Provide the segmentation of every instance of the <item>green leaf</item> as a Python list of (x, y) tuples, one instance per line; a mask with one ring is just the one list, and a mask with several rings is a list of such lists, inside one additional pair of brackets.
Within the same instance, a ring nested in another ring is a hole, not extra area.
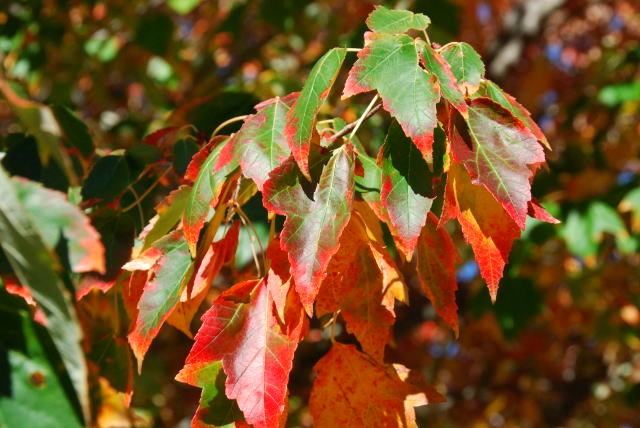
[(38, 305), (43, 311), (47, 320), (47, 328), (68, 372), (82, 408), (86, 420), (89, 416), (89, 408), (87, 378), (87, 369), (81, 344), (82, 334), (73, 305), (64, 285), (56, 270), (57, 264), (39, 234), (31, 218), (19, 201), (12, 183), (3, 168), (0, 168), (0, 238), (0, 244), (19, 282), (27, 287)]
[(568, 248), (572, 253), (583, 258), (593, 256), (597, 253), (598, 243), (593, 240), (588, 219), (577, 211), (571, 211), (568, 215), (562, 229), (561, 233), (565, 240)]
[(154, 266), (155, 274), (152, 280), (146, 283), (138, 304), (138, 315), (133, 329), (127, 337), (138, 362), (139, 371), (145, 355), (151, 343), (179, 301), (181, 293), (193, 273), (193, 264), (187, 243), (178, 231), (158, 241), (153, 246), (163, 254)]
[(627, 193), (619, 205), (619, 210), (622, 212), (630, 212), (632, 220), (631, 221), (631, 227), (633, 231), (638, 232), (640, 231), (640, 186), (639, 188), (634, 189)]
[(130, 182), (129, 169), (127, 162), (124, 156), (110, 155), (101, 158), (95, 163), (83, 185), (82, 190), (82, 195), (84, 199), (102, 199), (111, 201), (125, 191)]
[(263, 189), (263, 205), (269, 210), (287, 217), (281, 234), (282, 248), (287, 251), (291, 265), (291, 273), (294, 278), (296, 290), (307, 313), (311, 314), (314, 302), (332, 256), (338, 251), (339, 239), (350, 217), (353, 198), (354, 176), (354, 159), (351, 147), (344, 146), (336, 150), (322, 171), (312, 199), (308, 197), (302, 184), (306, 181), (291, 158), (272, 172)]
[[(231, 158), (232, 138), (221, 136), (213, 140), (195, 156), (187, 171), (187, 175), (192, 175), (191, 171), (197, 171), (197, 175), (189, 196), (183, 217), (183, 226), (186, 240), (193, 254), (198, 240), (200, 231), (211, 208), (216, 205), (227, 176), (237, 168), (238, 162), (235, 157)], [(199, 155), (206, 155), (206, 150), (210, 150), (209, 154), (201, 165), (197, 166)]]
[(257, 113), (245, 119), (243, 126), (233, 138), (234, 151), (239, 161), (242, 172), (245, 177), (252, 179), (260, 191), (270, 172), (285, 161), (290, 156), (290, 150), (284, 135), (284, 131), (286, 123), (286, 116), (292, 104), (298, 98), (298, 94), (291, 94), (282, 98), (278, 97), (268, 100), (256, 106)]
[(502, 90), (499, 86), (492, 82), (487, 80), (483, 80), (480, 86), (478, 93), (479, 96), (487, 97), (498, 103), (503, 107), (510, 111), (516, 117), (521, 120), (544, 146), (550, 149), (550, 146), (546, 137), (535, 121), (532, 118), (530, 113), (513, 97)]
[(194, 9), (200, 4), (201, 0), (168, 0), (167, 3), (172, 9), (179, 13), (184, 15), (190, 13)]
[(383, 107), (398, 120), (406, 135), (413, 140), (425, 159), (430, 160), (434, 135), (434, 129), (437, 125), (436, 108), (440, 95), (436, 77), (420, 67), (416, 41), (405, 35), (375, 34), (369, 38), (368, 44), (358, 54), (358, 60), (350, 70), (342, 97), (344, 99), (359, 93), (377, 90), (383, 102)]
[(198, 408), (192, 420), (192, 426), (202, 426), (199, 424), (206, 424), (217, 427), (234, 427), (236, 421), (242, 421), (243, 417), (242, 413), (238, 407), (236, 401), (228, 399), (225, 394), (225, 385), (226, 377), (222, 369), (222, 361), (215, 361), (213, 362), (203, 362), (187, 364), (183, 367), (176, 377), (176, 380), (198, 387), (202, 388), (202, 391)]
[(409, 30), (425, 30), (430, 25), (431, 21), (428, 17), (422, 14), (415, 14), (412, 12), (404, 10), (392, 10), (382, 6), (377, 6), (374, 10), (368, 17), (366, 21), (367, 26), (373, 31), (381, 33), (403, 33)]
[(13, 178), (12, 182), (18, 198), (25, 210), (30, 214), (34, 224), (45, 243), (50, 248), (55, 248), (62, 235), (67, 239), (70, 265), (74, 272), (86, 272), (95, 271), (101, 273), (105, 273), (104, 248), (100, 240), (100, 236), (91, 224), (89, 220), (79, 208), (68, 201), (65, 194), (45, 188), (38, 183), (19, 178)]
[(463, 91), (470, 95), (476, 92), (485, 73), (485, 67), (479, 54), (474, 50), (472, 46), (464, 42), (453, 42), (441, 47), (440, 52), (451, 68), (452, 72)]
[(501, 204), (520, 228), (524, 230), (528, 208), (528, 203), (531, 199), (530, 181), (533, 174), (531, 166), (545, 161), (543, 150), (530, 130), (507, 110), (488, 98), (475, 98), (469, 102), (469, 116), (465, 123), (458, 120), (455, 126), (462, 135), (456, 133), (450, 135), (455, 160), (464, 164), (474, 184), (483, 184)]
[(423, 42), (421, 51), (426, 69), (432, 73), (437, 77), (442, 96), (454, 106), (458, 111), (464, 115), (468, 112), (464, 94), (458, 85), (456, 77), (453, 74), (451, 68), (441, 54), (426, 43)]
[(383, 148), (383, 152), (380, 161), (382, 170), (380, 199), (388, 214), (389, 226), (398, 246), (409, 261), (412, 257), (416, 244), (426, 220), (433, 201), (431, 187), (432, 178), (428, 166), (412, 142), (404, 134), (398, 123), (394, 121), (390, 127)]
[(189, 199), (191, 188), (186, 186), (182, 186), (173, 191), (155, 207), (156, 215), (143, 232), (142, 238), (143, 240), (143, 245), (140, 251), (143, 251), (150, 247), (156, 241), (161, 238), (171, 230), (180, 219)]
[(294, 157), (304, 175), (309, 177), (308, 161), (311, 139), (315, 126), (317, 113), (327, 97), (346, 55), (346, 50), (342, 48), (334, 48), (321, 57), (312, 69), (297, 100), (287, 114), (287, 121), (284, 132), (289, 146)]
[(5, 354), (1, 357), (8, 366), (3, 365), (3, 376), (9, 384), (3, 385), (8, 388), (8, 394), (0, 394), (0, 425), (8, 427), (24, 426), (29, 427), (45, 426), (50, 427), (80, 427), (85, 426), (74, 408), (73, 397), (69, 397), (61, 381), (65, 374), (56, 365), (57, 361), (51, 361), (51, 350), (46, 348), (42, 339), (45, 335), (44, 328), (34, 323), (27, 311), (8, 311), (2, 308), (0, 314), (4, 332), (0, 341), (0, 354)]
[(613, 107), (628, 102), (640, 100), (640, 81), (630, 82), (606, 86), (601, 89), (598, 95), (598, 98), (601, 103), (608, 107)]
[(588, 220), (590, 227), (590, 235), (594, 242), (601, 242), (603, 238), (603, 233), (608, 233), (612, 235), (616, 238), (616, 243), (620, 251), (624, 253), (633, 253), (636, 249), (635, 241), (630, 236), (620, 215), (610, 206), (598, 201), (591, 204), (588, 210)]
[(69, 144), (73, 147), (77, 148), (80, 153), (85, 157), (90, 156), (93, 152), (94, 148), (94, 144), (86, 124), (73, 112), (65, 106), (56, 105), (52, 105), (51, 109), (57, 121)]

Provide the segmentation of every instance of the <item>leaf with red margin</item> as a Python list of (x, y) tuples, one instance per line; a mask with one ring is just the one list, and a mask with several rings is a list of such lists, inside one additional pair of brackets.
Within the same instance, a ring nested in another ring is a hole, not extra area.
[(151, 343), (164, 323), (171, 314), (179, 300), (180, 294), (190, 279), (193, 272), (193, 265), (187, 244), (180, 231), (177, 231), (156, 242), (155, 247), (161, 251), (162, 255), (158, 260), (154, 269), (155, 275), (146, 283), (137, 306), (138, 310), (137, 318), (133, 329), (127, 337), (138, 362), (138, 369), (140, 370), (145, 355)]
[(428, 213), (433, 202), (431, 184), (432, 178), (428, 165), (415, 148), (412, 142), (405, 136), (397, 122), (393, 121), (390, 127), (378, 160), (382, 170), (380, 200), (387, 213), (389, 227), (398, 247), (402, 252), (407, 260), (411, 260), (418, 238), (427, 218)]
[(437, 229), (438, 219), (433, 213), (429, 213), (429, 218), (421, 233), (416, 250), (416, 269), (417, 275), (423, 289), (439, 315), (451, 326), (458, 337), (458, 319), (455, 295), (457, 288), (455, 265), (460, 259), (452, 240), (447, 231), (443, 228)]
[(67, 200), (66, 195), (60, 192), (48, 189), (35, 182), (17, 177), (11, 179), (18, 198), (27, 212), (31, 215), (33, 221), (45, 243), (50, 248), (55, 248), (61, 236), (65, 237), (67, 241), (69, 261), (73, 272), (86, 272), (95, 271), (101, 273), (105, 273), (105, 260), (104, 247), (97, 232), (81, 209)]
[(497, 85), (495, 83), (488, 80), (482, 80), (478, 94), (480, 96), (490, 98), (495, 101), (508, 110), (525, 124), (538, 140), (541, 143), (547, 148), (551, 150), (548, 140), (536, 122), (532, 118), (530, 112), (513, 97), (504, 91)]
[(237, 248), (240, 222), (236, 221), (227, 231), (225, 236), (221, 239), (212, 243), (205, 253), (192, 278), (192, 286), (184, 289), (181, 294), (180, 300), (175, 307), (167, 321), (171, 325), (184, 332), (187, 336), (192, 337), (190, 329), (190, 325), (196, 313), (209, 292), (213, 281), (220, 271), (223, 265), (231, 260), (235, 254)]
[(189, 197), (191, 188), (185, 186), (180, 186), (179, 188), (172, 191), (156, 205), (155, 210), (156, 214), (139, 235), (138, 240), (143, 242), (140, 252), (148, 249), (157, 240), (161, 238), (171, 230), (180, 219)]
[(242, 414), (235, 400), (230, 400), (224, 395), (225, 381), (226, 378), (222, 370), (222, 363), (219, 361), (189, 364), (185, 365), (178, 374), (175, 379), (179, 381), (202, 389), (199, 405), (193, 417), (191, 426), (199, 428), (221, 426), (227, 426), (243, 420)]
[(420, 45), (420, 57), (426, 69), (435, 75), (438, 79), (442, 96), (448, 101), (461, 113), (466, 116), (468, 110), (464, 94), (458, 85), (456, 78), (453, 74), (450, 66), (438, 51), (426, 43)]
[(434, 130), (438, 124), (436, 106), (440, 98), (440, 93), (437, 78), (420, 67), (417, 42), (407, 35), (397, 35), (373, 33), (367, 33), (368, 42), (362, 50), (358, 52), (358, 60), (349, 72), (342, 97), (344, 99), (359, 93), (376, 90), (382, 99), (384, 109), (397, 119), (406, 135), (412, 139), (426, 160), (430, 159), (434, 137)]
[(315, 126), (317, 113), (327, 97), (334, 83), (346, 55), (346, 48), (333, 48), (323, 55), (313, 67), (298, 98), (287, 114), (284, 133), (290, 149), (300, 169), (306, 177), (310, 177), (308, 162), (311, 140)]
[(281, 416), (286, 407), (287, 384), (295, 350), (306, 328), (306, 320), (303, 309), (299, 302), (295, 311), (297, 296), (289, 302), (284, 324), (280, 324), (274, 310), (274, 306), (265, 280), (239, 283), (218, 297), (209, 311), (202, 316), (203, 324), (196, 337), (194, 345), (187, 359), (186, 364), (209, 362), (222, 359), (223, 369), (227, 376), (226, 384), (226, 397), (236, 400), (247, 422), (257, 427), (278, 427)]
[(495, 301), (498, 289), (513, 241), (519, 237), (521, 232), (511, 217), (493, 197), (485, 187), (473, 184), (469, 175), (462, 165), (453, 162), (448, 173), (443, 211), (440, 221), (441, 225), (455, 216), (460, 224), (465, 238), (472, 248), (482, 276), (486, 281), (492, 300)]
[(431, 21), (429, 17), (421, 13), (415, 14), (412, 12), (404, 10), (394, 10), (381, 6), (376, 6), (374, 10), (369, 15), (366, 20), (367, 26), (373, 31), (381, 33), (403, 33), (409, 30), (425, 30), (430, 25)]
[(324, 281), (317, 300), (316, 309), (318, 316), (340, 311), (349, 332), (355, 335), (365, 352), (378, 362), (383, 361), (385, 347), (391, 339), (391, 327), (395, 320), (394, 312), (384, 305), (386, 291), (382, 273), (374, 257), (368, 236), (359, 217), (353, 215), (341, 237), (340, 248), (329, 264), (327, 276)]
[(271, 297), (273, 300), (279, 317), (282, 323), (285, 321), (285, 314), (287, 298), (292, 283), (290, 271), (290, 265), (287, 257), (287, 253), (281, 249), (280, 240), (276, 237), (270, 244), (266, 251), (266, 255), (270, 265), (267, 284)]
[(528, 216), (532, 217), (541, 221), (553, 224), (559, 224), (560, 220), (557, 219), (550, 214), (545, 208), (541, 206), (535, 198), (531, 198), (533, 199), (528, 203)]
[(471, 95), (477, 91), (485, 73), (485, 67), (480, 55), (476, 52), (472, 46), (464, 42), (452, 42), (442, 47), (439, 52), (449, 65), (453, 74), (457, 80), (458, 86), (462, 89), (463, 93)]
[(531, 166), (545, 161), (543, 148), (539, 145), (536, 138), (522, 122), (501, 106), (488, 98), (475, 98), (469, 102), (469, 115), (466, 128), (459, 120), (456, 124), (456, 130), (468, 135), (463, 139), (455, 130), (450, 134), (454, 159), (464, 164), (474, 183), (484, 185), (502, 205), (520, 228), (524, 229), (528, 207), (528, 203), (531, 199), (530, 181), (533, 174)]
[(372, 360), (358, 351), (355, 346), (334, 343), (329, 351), (316, 365), (314, 369), (317, 373), (310, 395), (310, 409), (314, 422), (314, 427), (322, 428), (329, 427), (395, 427), (416, 426), (414, 406), (442, 402), (444, 398), (424, 382), (414, 381), (414, 375), (401, 365), (383, 365)]
[(243, 125), (233, 138), (233, 144), (235, 155), (239, 160), (241, 170), (244, 176), (253, 180), (261, 192), (264, 183), (268, 178), (270, 172), (285, 161), (290, 155), (290, 150), (284, 135), (284, 131), (286, 123), (286, 116), (299, 94), (293, 93), (281, 98), (277, 97), (261, 103), (255, 106), (257, 113), (246, 118)]
[(187, 170), (187, 176), (192, 177), (197, 168), (198, 172), (189, 196), (182, 220), (185, 238), (192, 254), (194, 254), (200, 231), (211, 208), (216, 205), (226, 179), (238, 167), (238, 162), (233, 156), (231, 138), (224, 137), (224, 141), (220, 142), (223, 138), (214, 138), (209, 145), (220, 143), (211, 150), (203, 163), (199, 164), (202, 155), (196, 154)]
[(312, 198), (308, 197), (301, 183), (305, 180), (291, 158), (271, 173), (269, 179), (264, 185), (263, 204), (266, 209), (287, 217), (281, 234), (281, 246), (287, 252), (296, 289), (308, 314), (312, 314), (314, 301), (326, 272), (327, 267), (332, 257), (338, 250), (340, 236), (350, 217), (353, 198), (354, 176), (354, 159), (352, 146), (343, 146), (335, 151), (323, 170)]

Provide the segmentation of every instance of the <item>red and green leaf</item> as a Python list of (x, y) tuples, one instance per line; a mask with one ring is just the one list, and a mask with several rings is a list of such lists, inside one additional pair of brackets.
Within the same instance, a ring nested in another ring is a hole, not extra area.
[(143, 230), (138, 239), (144, 242), (140, 251), (143, 251), (151, 247), (153, 243), (165, 235), (177, 224), (181, 217), (186, 206), (190, 194), (191, 188), (186, 186), (182, 186), (168, 194), (155, 208), (156, 214)]
[(431, 22), (430, 18), (423, 14), (414, 14), (413, 12), (404, 10), (392, 10), (382, 6), (377, 6), (366, 19), (366, 24), (372, 31), (382, 33), (403, 33), (409, 30), (416, 30), (423, 31), (429, 26)]
[(307, 312), (312, 314), (314, 301), (326, 272), (327, 267), (332, 257), (338, 250), (340, 236), (350, 217), (353, 198), (354, 178), (354, 157), (351, 147), (343, 146), (334, 153), (324, 168), (320, 177), (312, 199), (308, 197), (302, 185), (304, 179), (292, 158), (271, 173), (269, 180), (265, 183), (263, 193), (263, 205), (269, 210), (287, 217), (281, 235), (281, 246), (288, 254), (296, 289)]
[(349, 73), (342, 97), (344, 99), (360, 93), (376, 90), (382, 99), (384, 109), (397, 119), (406, 135), (413, 140), (425, 159), (430, 159), (434, 137), (433, 133), (437, 125), (436, 106), (440, 98), (440, 93), (437, 78), (420, 67), (417, 42), (407, 35), (397, 35), (372, 33), (368, 38), (368, 42), (362, 50), (358, 52), (358, 59)]
[(532, 118), (528, 110), (523, 106), (513, 97), (504, 91), (497, 85), (495, 83), (488, 80), (483, 80), (478, 91), (478, 96), (487, 97), (498, 103), (503, 107), (510, 111), (513, 115), (522, 121), (535, 136), (546, 148), (551, 149), (548, 140), (538, 125)]
[(138, 361), (138, 366), (140, 370), (145, 355), (151, 343), (164, 323), (171, 314), (179, 300), (182, 291), (190, 279), (193, 272), (193, 265), (186, 241), (180, 232), (174, 232), (161, 240), (157, 241), (155, 245), (162, 253), (153, 269), (153, 275), (145, 286), (137, 306), (138, 312), (134, 327), (128, 336), (129, 342)]
[(465, 124), (457, 124), (457, 130), (467, 135), (462, 137), (454, 131), (451, 137), (454, 158), (464, 164), (474, 183), (484, 185), (502, 205), (520, 228), (524, 229), (529, 202), (531, 198), (530, 182), (533, 175), (532, 166), (545, 161), (544, 151), (530, 130), (507, 110), (488, 98), (475, 98), (469, 102), (469, 116)]
[(301, 170), (306, 177), (310, 176), (308, 161), (312, 136), (315, 128), (317, 114), (328, 95), (330, 90), (334, 83), (346, 55), (346, 50), (342, 48), (334, 48), (321, 57), (312, 69), (299, 96), (287, 114), (284, 133), (290, 149)]
[(64, 194), (44, 187), (36, 182), (16, 177), (11, 180), (17, 196), (25, 210), (30, 214), (34, 223), (45, 244), (51, 249), (55, 248), (62, 235), (67, 241), (69, 261), (73, 272), (94, 272), (105, 273), (105, 251), (99, 235), (86, 216), (79, 207), (69, 202)]
[(431, 197), (431, 179), (429, 167), (410, 140), (403, 133), (399, 125), (394, 121), (389, 129), (379, 160), (382, 169), (380, 199), (388, 215), (388, 224), (398, 246), (405, 256), (407, 260), (411, 259), (419, 235), (425, 223), (433, 201)]
[(236, 157), (239, 159), (240, 167), (244, 176), (253, 180), (260, 191), (270, 172), (285, 161), (291, 154), (284, 132), (286, 121), (286, 116), (299, 94), (294, 93), (282, 98), (278, 97), (268, 100), (256, 106), (257, 113), (246, 118), (242, 127), (235, 135), (233, 139), (233, 145)]
[(422, 288), (439, 315), (452, 327), (457, 337), (458, 331), (458, 319), (455, 295), (457, 288), (455, 265), (459, 257), (453, 242), (447, 231), (443, 228), (437, 229), (438, 220), (433, 213), (429, 213), (429, 218), (420, 235), (416, 250), (416, 272)]
[(441, 93), (443, 98), (450, 102), (458, 111), (464, 115), (467, 113), (467, 106), (465, 100), (465, 95), (458, 85), (456, 77), (454, 76), (450, 66), (440, 53), (427, 43), (424, 43), (420, 52), (424, 64), (427, 70), (434, 74), (438, 80)]
[(472, 95), (477, 91), (485, 73), (485, 67), (479, 54), (474, 50), (472, 46), (464, 42), (452, 42), (442, 47), (439, 52), (450, 66), (452, 72), (456, 79), (459, 86), (464, 94)]
[(226, 179), (236, 168), (238, 164), (236, 159), (232, 157), (232, 138), (226, 137), (216, 137), (200, 152), (205, 153), (210, 150), (204, 162), (200, 153), (195, 155), (187, 170), (186, 176), (193, 177), (196, 170), (198, 171), (192, 187), (182, 219), (185, 239), (194, 255), (200, 231), (210, 211), (217, 203)]

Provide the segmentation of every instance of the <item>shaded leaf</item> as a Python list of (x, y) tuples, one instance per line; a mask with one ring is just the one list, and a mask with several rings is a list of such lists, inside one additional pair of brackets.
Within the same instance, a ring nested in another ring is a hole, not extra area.
[(87, 126), (75, 113), (65, 106), (57, 105), (53, 105), (50, 107), (56, 119), (69, 144), (74, 147), (85, 157), (89, 157), (93, 152), (94, 148), (94, 144)]
[(423, 290), (440, 316), (448, 323), (458, 336), (458, 319), (455, 295), (457, 288), (455, 265), (459, 260), (459, 256), (452, 240), (447, 231), (443, 228), (437, 229), (438, 220), (433, 213), (429, 213), (429, 218), (420, 235), (416, 250), (416, 267), (417, 275)]
[(412, 257), (418, 237), (426, 221), (433, 199), (429, 197), (432, 192), (430, 188), (432, 179), (428, 165), (411, 142), (403, 133), (398, 123), (394, 122), (390, 127), (384, 144), (379, 162), (382, 168), (380, 200), (388, 215), (388, 224), (398, 246), (409, 261)]
[(287, 114), (284, 133), (290, 149), (303, 174), (308, 177), (310, 176), (308, 162), (311, 140), (315, 126), (317, 113), (328, 95), (346, 55), (346, 50), (342, 48), (333, 48), (321, 57), (312, 69), (299, 96)]
[(413, 140), (425, 159), (430, 159), (434, 135), (434, 129), (437, 125), (436, 106), (440, 98), (439, 86), (436, 77), (420, 67), (416, 41), (405, 35), (395, 35), (374, 33), (368, 37), (368, 42), (362, 50), (358, 52), (358, 60), (349, 72), (342, 97), (344, 99), (359, 93), (377, 90), (383, 102), (384, 109), (397, 119), (406, 135)]
[(82, 187), (82, 197), (85, 199), (103, 199), (108, 201), (112, 201), (125, 191), (130, 182), (129, 168), (126, 160), (124, 156), (114, 155), (109, 155), (98, 159), (91, 170)]

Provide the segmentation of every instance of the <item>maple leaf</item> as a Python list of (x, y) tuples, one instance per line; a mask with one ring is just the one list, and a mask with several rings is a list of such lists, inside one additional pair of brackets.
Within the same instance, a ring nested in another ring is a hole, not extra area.
[(456, 123), (456, 129), (467, 136), (462, 137), (454, 131), (451, 137), (454, 158), (464, 164), (474, 183), (484, 185), (502, 205), (520, 228), (524, 229), (528, 207), (528, 203), (531, 199), (530, 181), (533, 174), (531, 166), (543, 162), (545, 158), (543, 149), (538, 143), (536, 138), (524, 125), (507, 110), (489, 98), (475, 98), (469, 102), (469, 116), (466, 122), (467, 126)]
[(363, 49), (358, 52), (358, 60), (349, 72), (342, 97), (344, 99), (360, 93), (376, 90), (382, 99), (384, 109), (397, 119), (406, 135), (413, 140), (425, 159), (429, 159), (431, 155), (434, 129), (437, 125), (436, 106), (440, 98), (440, 93), (437, 78), (420, 67), (417, 42), (409, 36), (401, 34), (397, 35), (381, 33), (374, 33), (367, 36), (368, 42)]
[[(340, 311), (348, 331), (356, 336), (364, 351), (376, 360), (382, 362), (384, 355), (384, 349), (391, 337), (391, 328), (395, 319), (393, 310), (383, 304), (387, 290), (381, 270), (376, 261), (369, 243), (370, 241), (359, 217), (353, 215), (341, 237), (340, 248), (328, 266), (328, 273), (322, 285), (316, 306), (318, 316)], [(396, 272), (396, 278), (400, 274)]]
[(345, 48), (333, 48), (323, 55), (313, 67), (307, 79), (299, 96), (287, 114), (284, 133), (292, 153), (302, 172), (306, 177), (310, 177), (308, 162), (311, 140), (315, 126), (317, 113), (327, 97), (345, 58), (346, 52)]
[(235, 254), (238, 243), (239, 228), (240, 224), (237, 220), (226, 232), (225, 236), (218, 241), (212, 242), (197, 266), (194, 274), (189, 285), (183, 289), (179, 300), (167, 321), (167, 322), (191, 337), (190, 326), (192, 319), (209, 292), (212, 283), (215, 278), (224, 264), (229, 262)]
[(319, 428), (340, 426), (347, 427), (405, 427), (409, 426), (416, 427), (414, 404), (418, 405), (445, 401), (434, 389), (417, 382), (406, 382), (402, 379), (409, 379), (408, 369), (400, 365), (382, 365), (356, 350), (356, 346), (334, 343), (328, 353), (313, 367), (317, 373), (311, 392), (310, 401), (310, 410), (314, 420), (314, 426)]
[(155, 207), (156, 214), (149, 222), (140, 234), (138, 238), (143, 244), (139, 251), (143, 251), (151, 247), (153, 243), (168, 233), (179, 221), (187, 204), (191, 189), (189, 186), (180, 186), (179, 188), (172, 191), (159, 203)]
[(451, 70), (463, 92), (470, 95), (477, 91), (485, 73), (485, 67), (479, 54), (474, 50), (472, 46), (464, 42), (453, 42), (445, 45), (439, 51), (442, 56), (450, 66)]
[(182, 235), (181, 231), (177, 231), (154, 243), (155, 246), (162, 254), (153, 268), (154, 275), (144, 287), (137, 306), (138, 310), (137, 318), (133, 329), (127, 337), (138, 362), (138, 369), (140, 370), (147, 350), (163, 324), (171, 314), (179, 300), (181, 292), (193, 273), (193, 265), (186, 241)]
[(211, 207), (214, 207), (217, 203), (226, 179), (236, 168), (238, 163), (233, 154), (232, 138), (219, 136), (213, 139), (195, 156), (187, 169), (185, 176), (191, 178), (195, 177), (183, 216), (182, 222), (186, 241), (192, 254), (194, 254), (200, 232)]
[(497, 85), (495, 83), (488, 80), (483, 80), (480, 85), (477, 95), (483, 97), (487, 97), (500, 104), (500, 105), (508, 110), (515, 116), (523, 122), (526, 126), (545, 147), (551, 150), (548, 140), (536, 122), (532, 119), (531, 115), (524, 106), (523, 106), (513, 97), (504, 91)]
[(513, 241), (520, 236), (520, 230), (512, 218), (494, 198), (485, 187), (473, 184), (469, 175), (461, 164), (452, 163), (448, 173), (443, 210), (440, 223), (444, 224), (448, 219), (456, 217), (460, 224), (465, 238), (472, 248), (482, 276), (487, 284), (492, 300), (495, 301), (498, 289)]
[(86, 272), (95, 271), (101, 273), (105, 273), (105, 251), (99, 235), (86, 216), (79, 207), (68, 201), (66, 195), (60, 192), (46, 188), (38, 183), (14, 176), (11, 180), (17, 196), (25, 210), (30, 214), (35, 225), (45, 244), (50, 248), (55, 248), (62, 235), (67, 241), (69, 261), (73, 272)]
[(284, 134), (284, 130), (286, 123), (286, 116), (299, 94), (293, 93), (282, 98), (278, 97), (270, 99), (255, 106), (257, 112), (245, 119), (243, 125), (233, 138), (234, 155), (239, 159), (240, 167), (244, 176), (253, 180), (260, 191), (270, 172), (285, 161), (290, 155), (290, 150)]
[(366, 20), (367, 26), (373, 31), (381, 33), (403, 33), (409, 30), (425, 30), (429, 26), (431, 22), (430, 18), (423, 14), (415, 14), (412, 12), (404, 10), (392, 10), (382, 6), (377, 6), (369, 15)]
[[(280, 324), (274, 310), (274, 306), (265, 280), (238, 283), (215, 300), (212, 306), (202, 317), (203, 323), (195, 338), (195, 342), (187, 358), (186, 364), (205, 363), (220, 360), (227, 378), (225, 383), (226, 397), (236, 400), (247, 422), (257, 427), (277, 427), (285, 406), (288, 379), (295, 350), (306, 329), (306, 317), (298, 300), (297, 310), (292, 309), (288, 311), (285, 323)], [(294, 301), (289, 300), (291, 307), (296, 306)]]
[(541, 206), (534, 197), (528, 204), (528, 215), (531, 217), (541, 221), (553, 224), (559, 224), (560, 221), (551, 215), (545, 208)]
[(427, 43), (420, 43), (420, 57), (425, 66), (425, 68), (436, 76), (438, 80), (441, 93), (443, 97), (448, 101), (462, 114), (466, 115), (468, 110), (465, 100), (465, 96), (461, 89), (458, 85), (456, 77), (454, 76), (450, 66), (440, 53)]
[(304, 178), (299, 174), (299, 170), (291, 158), (273, 171), (264, 186), (263, 197), (263, 206), (269, 210), (287, 216), (281, 235), (281, 246), (288, 254), (296, 289), (308, 314), (312, 314), (314, 301), (326, 272), (326, 268), (331, 258), (338, 250), (340, 236), (350, 217), (353, 197), (354, 177), (354, 160), (352, 147), (343, 146), (335, 151), (323, 169), (312, 199), (308, 197), (302, 185)]
[(426, 220), (433, 201), (429, 196), (432, 192), (430, 188), (432, 178), (427, 164), (419, 154), (410, 140), (406, 138), (396, 121), (390, 127), (378, 161), (382, 168), (380, 199), (386, 211), (388, 218), (388, 224), (399, 248), (403, 253), (407, 260), (411, 259), (419, 235)]
[(459, 259), (455, 246), (447, 231), (443, 228), (437, 229), (438, 220), (433, 213), (429, 213), (429, 218), (420, 235), (416, 250), (416, 272), (422, 288), (438, 313), (453, 329), (458, 336), (458, 323), (457, 306), (455, 298), (455, 292), (457, 288), (455, 264)]

